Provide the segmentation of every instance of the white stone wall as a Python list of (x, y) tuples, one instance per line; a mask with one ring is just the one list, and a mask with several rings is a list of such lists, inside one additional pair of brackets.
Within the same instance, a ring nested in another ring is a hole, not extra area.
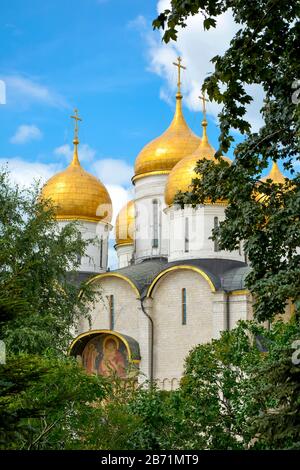
[[(86, 256), (81, 257), (81, 262), (78, 271), (81, 272), (88, 272), (95, 273), (104, 272), (107, 270), (108, 256), (108, 244), (109, 232), (111, 229), (111, 225), (106, 223), (85, 221), (78, 221), (78, 226), (83, 240), (93, 239), (96, 243), (90, 243), (87, 247), (86, 252)], [(101, 236), (103, 240), (102, 257), (102, 266), (100, 266), (100, 244)], [(69, 221), (60, 220), (58, 224), (61, 229), (67, 224), (71, 222)]]
[(229, 319), (229, 328), (232, 329), (236, 327), (238, 320), (247, 320), (252, 319), (252, 312), (251, 299), (249, 294), (247, 292), (238, 294), (238, 290), (235, 294), (234, 292), (229, 295), (229, 310), (230, 314)]
[(125, 267), (129, 265), (132, 259), (134, 250), (134, 244), (126, 244), (122, 245), (116, 245), (115, 248), (117, 253), (118, 261), (118, 267), (119, 269)]
[[(184, 361), (189, 352), (194, 346), (211, 340), (213, 331), (213, 294), (207, 281), (199, 274), (190, 270), (184, 269), (169, 272), (159, 280), (153, 292), (154, 348), (154, 378), (161, 388), (169, 389), (176, 388), (183, 373)], [(186, 288), (187, 297), (187, 324), (182, 326), (182, 288)]]
[(227, 329), (229, 321), (228, 320), (228, 315), (227, 294), (223, 291), (218, 291), (213, 294), (212, 317), (213, 326), (212, 329), (212, 338), (219, 339), (221, 335), (221, 332)]
[[(215, 216), (218, 218), (219, 223), (225, 219), (225, 205), (199, 205), (196, 209), (186, 205), (182, 210), (179, 206), (173, 206), (165, 210), (168, 220), (170, 233), (169, 250), (169, 261), (188, 259), (206, 258), (229, 259), (233, 260), (244, 261), (244, 254), (242, 250), (236, 250), (231, 252), (223, 250), (216, 250), (215, 242), (211, 239)], [(188, 221), (188, 244), (185, 243), (186, 233), (186, 218)]]
[[(164, 212), (166, 205), (164, 199), (164, 192), (166, 181), (168, 175), (149, 175), (135, 181), (135, 222), (135, 259), (140, 260), (145, 258), (163, 256), (167, 257), (168, 252), (169, 229), (167, 216)], [(158, 232), (159, 236), (158, 248), (152, 247), (153, 234), (153, 200), (158, 200), (159, 224)]]

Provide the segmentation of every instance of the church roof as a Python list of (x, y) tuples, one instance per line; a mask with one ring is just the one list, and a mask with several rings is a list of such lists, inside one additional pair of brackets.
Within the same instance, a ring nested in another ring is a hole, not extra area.
[(231, 291), (245, 289), (245, 280), (251, 269), (249, 266), (245, 265), (245, 266), (236, 267), (232, 269), (231, 269), (224, 274), (222, 281), (222, 286), (225, 291)]
[[(240, 269), (249, 269), (246, 264), (238, 261), (219, 259), (196, 259), (180, 260), (168, 263), (166, 258), (159, 258), (157, 259), (153, 259), (145, 260), (139, 263), (124, 268), (118, 269), (112, 272), (121, 274), (132, 281), (140, 292), (141, 297), (145, 296), (148, 288), (156, 276), (167, 269), (176, 266), (188, 265), (196, 267), (204, 271), (211, 280), (216, 290), (224, 289), (229, 291), (232, 290), (230, 284), (230, 277), (226, 277), (227, 273), (238, 271)], [(230, 289), (225, 288), (223, 284), (223, 279), (226, 279), (226, 284)], [(242, 287), (238, 287), (240, 290)]]
[[(242, 262), (238, 261), (222, 259), (196, 259), (180, 260), (172, 262), (168, 262), (166, 258), (154, 258), (145, 260), (133, 265), (107, 272), (107, 274), (118, 274), (130, 280), (136, 287), (142, 298), (146, 296), (147, 291), (154, 279), (161, 273), (166, 270), (175, 266), (192, 266), (200, 269), (208, 276), (216, 290), (224, 290), (228, 292), (236, 290), (240, 290), (245, 288), (245, 279), (250, 270), (249, 266)], [(81, 282), (93, 278), (89, 273), (77, 273), (77, 282)]]

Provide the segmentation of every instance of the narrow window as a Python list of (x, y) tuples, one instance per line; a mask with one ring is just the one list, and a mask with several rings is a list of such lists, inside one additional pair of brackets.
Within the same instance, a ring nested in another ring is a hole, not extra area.
[(109, 299), (108, 297), (109, 302), (109, 306), (110, 324), (110, 330), (114, 330), (115, 324), (115, 317), (114, 300), (114, 295), (109, 295)]
[(101, 236), (100, 243), (100, 268), (103, 268), (103, 236)]
[(187, 218), (185, 218), (185, 251), (186, 253), (189, 252), (189, 219)]
[[(80, 253), (77, 253), (77, 263), (80, 264), (81, 264), (81, 257)], [(78, 241), (81, 241), (82, 237), (81, 233), (78, 233)]]
[(153, 200), (152, 204), (153, 208), (153, 230), (152, 247), (154, 248), (158, 248), (158, 202), (157, 200)]
[[(214, 217), (214, 229), (217, 229), (219, 225), (218, 217)], [(214, 251), (217, 252), (219, 251), (219, 247), (218, 242), (216, 239), (214, 242)]]
[(183, 288), (182, 291), (182, 325), (186, 325), (187, 315), (186, 295), (186, 288)]

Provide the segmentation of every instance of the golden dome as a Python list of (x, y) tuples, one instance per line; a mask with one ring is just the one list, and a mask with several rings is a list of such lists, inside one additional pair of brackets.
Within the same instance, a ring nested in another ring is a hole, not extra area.
[(270, 173), (259, 181), (256, 186), (258, 188), (254, 190), (254, 195), (256, 200), (262, 202), (267, 202), (269, 197), (265, 194), (261, 192), (259, 188), (260, 184), (265, 182), (270, 179), (273, 183), (280, 184), (284, 184), (286, 179), (287, 179), (281, 172), (278, 166), (277, 162), (273, 162), (273, 164)]
[(286, 179), (284, 175), (281, 172), (278, 166), (277, 162), (273, 162), (273, 164), (270, 173), (265, 177), (261, 179), (262, 182), (266, 182), (268, 180), (266, 179), (270, 179), (274, 182), (272, 183), (284, 184)]
[(146, 145), (139, 154), (135, 162), (135, 175), (133, 178), (133, 182), (137, 179), (145, 175), (169, 173), (179, 160), (190, 154), (199, 146), (200, 138), (194, 134), (188, 126), (184, 118), (182, 111), (182, 96), (179, 91), (176, 96), (176, 109), (174, 117), (168, 129), (161, 135)]
[(110, 222), (112, 217), (112, 205), (110, 197), (104, 185), (94, 176), (90, 174), (81, 167), (78, 157), (77, 147), (79, 142), (76, 136), (74, 140), (74, 153), (72, 161), (66, 169), (50, 178), (44, 186), (42, 190), (42, 198), (49, 199), (54, 203), (56, 210), (56, 218), (67, 220), (80, 220), (101, 221)]
[(131, 200), (121, 209), (116, 219), (115, 232), (116, 245), (124, 245), (133, 244), (133, 235), (135, 219), (135, 209), (134, 202), (135, 201)]
[[(165, 201), (167, 205), (172, 205), (176, 194), (178, 191), (185, 192), (189, 191), (193, 179), (199, 178), (199, 174), (195, 173), (195, 168), (198, 161), (205, 158), (209, 160), (214, 160), (215, 150), (209, 143), (206, 130), (207, 124), (206, 120), (202, 120), (203, 132), (203, 136), (200, 144), (196, 150), (190, 155), (179, 161), (173, 168), (168, 177), (165, 189)], [(230, 159), (226, 157), (221, 157), (228, 162), (231, 163)]]

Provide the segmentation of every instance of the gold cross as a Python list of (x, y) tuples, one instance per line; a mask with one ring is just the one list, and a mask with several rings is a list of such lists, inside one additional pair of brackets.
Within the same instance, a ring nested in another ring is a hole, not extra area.
[(205, 96), (205, 91), (203, 91), (203, 95), (201, 95), (198, 97), (201, 101), (202, 99), (202, 104), (203, 120), (207, 121), (206, 120), (206, 102), (210, 102), (209, 101)]
[(174, 62), (173, 65), (175, 65), (178, 69), (178, 79), (177, 83), (178, 89), (178, 93), (180, 93), (180, 89), (181, 83), (180, 78), (181, 80), (181, 69), (187, 70), (186, 69), (186, 67), (182, 65), (181, 64), (182, 60), (180, 56), (177, 59), (178, 62)]
[(74, 114), (74, 116), (70, 116), (71, 118), (75, 120), (74, 136), (74, 140), (78, 140), (78, 121), (82, 121), (83, 120), (79, 117), (78, 116), (78, 109), (75, 108), (74, 111), (75, 116)]

